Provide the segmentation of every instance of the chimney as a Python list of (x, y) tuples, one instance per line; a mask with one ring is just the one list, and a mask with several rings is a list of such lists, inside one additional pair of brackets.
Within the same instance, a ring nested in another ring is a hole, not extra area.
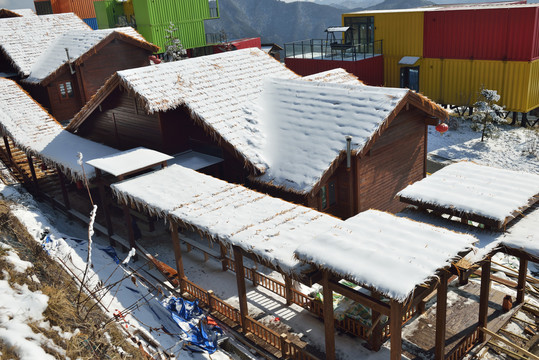
[(347, 170), (349, 171), (351, 167), (351, 143), (352, 137), (350, 136), (345, 136), (346, 142), (346, 148), (347, 162), (346, 160)]
[(73, 68), (71, 63), (71, 59), (69, 55), (69, 51), (68, 48), (65, 48), (65, 50), (67, 57), (67, 61), (69, 65), (70, 71), (72, 75), (75, 74), (75, 70)]

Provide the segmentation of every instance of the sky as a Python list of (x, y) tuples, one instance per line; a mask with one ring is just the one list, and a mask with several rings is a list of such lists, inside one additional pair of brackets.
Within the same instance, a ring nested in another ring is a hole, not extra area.
[(29, 8), (35, 10), (33, 0), (0, 0), (0, 8), (15, 9)]

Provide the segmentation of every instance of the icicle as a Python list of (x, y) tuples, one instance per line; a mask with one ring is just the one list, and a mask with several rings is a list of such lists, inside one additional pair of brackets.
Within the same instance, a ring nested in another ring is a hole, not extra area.
[(83, 166), (83, 156), (81, 152), (78, 152), (78, 158), (77, 162), (79, 166)]
[(136, 250), (135, 248), (131, 248), (131, 249), (128, 254), (128, 255), (122, 263), (122, 265), (127, 265), (133, 256), (135, 256), (136, 252)]

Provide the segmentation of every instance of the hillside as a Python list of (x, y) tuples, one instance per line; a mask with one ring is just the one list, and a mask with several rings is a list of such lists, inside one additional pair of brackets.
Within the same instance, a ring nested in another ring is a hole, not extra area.
[[(228, 39), (235, 39), (249, 37), (261, 37), (262, 42), (282, 44), (293, 41), (316, 38), (325, 38), (324, 30), (329, 26), (341, 24), (341, 16), (343, 12), (363, 10), (359, 8), (347, 10), (327, 5), (322, 5), (312, 2), (303, 1), (293, 2), (285, 2), (277, 0), (219, 0), (220, 19), (207, 21), (205, 25), (207, 33), (219, 33), (222, 29), (227, 33)], [(406, 8), (431, 5), (432, 2), (425, 0), (388, 0), (367, 9), (385, 9)], [(366, 5), (372, 1), (362, 1)], [(332, 0), (325, 0), (329, 2), (338, 1)]]

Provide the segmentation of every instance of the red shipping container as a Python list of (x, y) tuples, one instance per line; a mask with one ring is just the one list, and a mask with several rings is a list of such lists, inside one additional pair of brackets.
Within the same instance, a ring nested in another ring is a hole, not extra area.
[(257, 38), (247, 38), (229, 41), (231, 49), (225, 49), (226, 45), (222, 43), (213, 45), (213, 53), (220, 53), (224, 51), (235, 50), (250, 48), (254, 47), (261, 48), (261, 40), (258, 36)]
[(527, 6), (510, 6), (503, 8), (491, 8), (448, 10), (425, 12), (424, 23), (424, 57), (431, 58), (494, 60), (530, 61), (539, 57), (539, 5), (529, 5)]
[(384, 65), (383, 56), (376, 56), (367, 59), (356, 61), (321, 60), (313, 59), (289, 58), (285, 58), (285, 65), (290, 69), (300, 75), (305, 76), (337, 68), (342, 68), (356, 76), (367, 85), (378, 86), (383, 86), (383, 77)]

